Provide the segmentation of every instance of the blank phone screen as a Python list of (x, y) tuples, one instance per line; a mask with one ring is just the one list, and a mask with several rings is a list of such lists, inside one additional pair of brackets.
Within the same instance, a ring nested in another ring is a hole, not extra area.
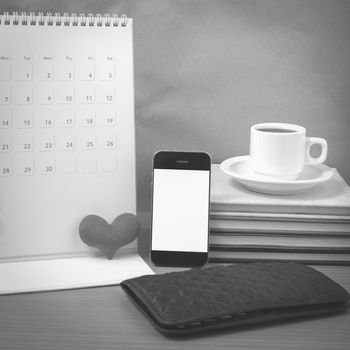
[(209, 207), (210, 171), (206, 170), (154, 169), (153, 188), (152, 236), (152, 250), (165, 251), (196, 252), (208, 252), (208, 231)]

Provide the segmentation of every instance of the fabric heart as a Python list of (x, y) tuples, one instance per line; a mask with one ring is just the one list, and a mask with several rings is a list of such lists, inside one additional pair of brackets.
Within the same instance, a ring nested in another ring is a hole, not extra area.
[(138, 235), (140, 228), (139, 222), (136, 216), (130, 213), (124, 213), (120, 215), (110, 224), (104, 219), (96, 215), (89, 215), (83, 218), (79, 226), (79, 234), (82, 241), (88, 245), (97, 248), (105, 254), (110, 259), (112, 259), (115, 253), (123, 246), (133, 241)]

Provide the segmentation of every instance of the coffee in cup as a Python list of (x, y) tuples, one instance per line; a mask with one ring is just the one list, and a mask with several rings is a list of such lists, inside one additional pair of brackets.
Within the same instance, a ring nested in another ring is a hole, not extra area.
[[(326, 160), (328, 148), (326, 140), (322, 138), (312, 137), (306, 137), (306, 131), (304, 127), (296, 125), (284, 123), (260, 123), (252, 126), (250, 136), (250, 159), (252, 170), (257, 173), (276, 179), (287, 180), (292, 180), (297, 178), (298, 174), (302, 172), (305, 165), (310, 165), (321, 164)], [(311, 146), (318, 144), (321, 148), (321, 154), (317, 157), (312, 157), (310, 153)]]

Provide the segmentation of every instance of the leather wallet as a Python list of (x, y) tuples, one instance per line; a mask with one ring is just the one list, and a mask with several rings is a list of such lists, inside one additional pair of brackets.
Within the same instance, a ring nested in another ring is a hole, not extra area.
[(179, 335), (217, 329), (262, 323), (278, 320), (336, 312), (346, 309), (348, 305), (349, 295), (342, 287), (323, 274), (307, 266), (301, 264), (288, 262), (258, 262), (252, 263), (189, 269), (185, 271), (168, 273), (157, 275), (148, 275), (123, 281), (121, 287), (159, 330), (168, 334)]

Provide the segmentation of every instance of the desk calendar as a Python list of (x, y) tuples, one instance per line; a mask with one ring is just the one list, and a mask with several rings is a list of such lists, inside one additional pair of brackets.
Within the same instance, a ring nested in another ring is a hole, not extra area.
[(122, 212), (135, 213), (135, 160), (132, 19), (123, 16), (79, 15), (9, 14), (5, 13), (1, 18), (0, 31), (0, 260), (78, 254), (90, 251), (79, 239), (78, 230), (79, 222), (87, 214), (98, 214), (110, 221)]

